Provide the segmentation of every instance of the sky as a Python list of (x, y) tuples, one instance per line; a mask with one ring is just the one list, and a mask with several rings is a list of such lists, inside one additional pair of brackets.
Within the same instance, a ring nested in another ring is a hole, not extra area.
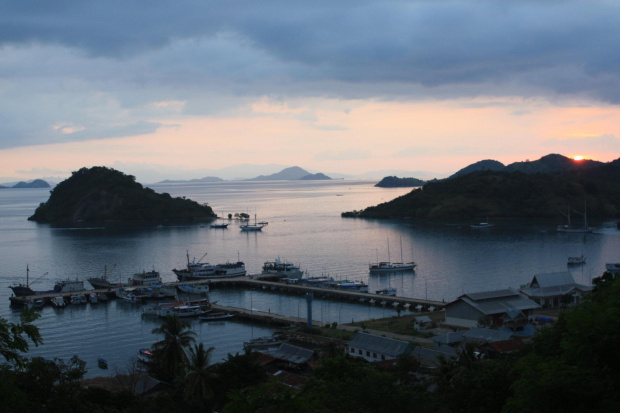
[(258, 1), (158, 0), (92, 1), (82, 0), (0, 1), (0, 182), (67, 175), (82, 167), (105, 165), (136, 176), (138, 182), (198, 178), (239, 165), (299, 166), (310, 171), (356, 175), (371, 171), (403, 170), (445, 176), (481, 159), (494, 159), (507, 164), (557, 153), (608, 162), (620, 156), (620, 2), (614, 1), (320, 1)]

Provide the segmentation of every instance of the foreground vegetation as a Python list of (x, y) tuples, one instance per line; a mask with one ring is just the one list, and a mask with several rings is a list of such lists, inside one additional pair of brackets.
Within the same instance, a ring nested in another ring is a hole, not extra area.
[[(387, 218), (410, 218), (430, 220), (459, 219), (479, 220), (486, 217), (495, 218), (527, 218), (564, 219), (559, 211), (566, 211), (569, 206), (583, 212), (586, 202), (588, 218), (600, 219), (620, 216), (620, 159), (611, 163), (587, 169), (553, 173), (542, 173), (530, 174), (518, 172), (478, 171), (444, 180), (427, 182), (423, 187), (391, 201), (359, 211), (343, 212), (342, 217)], [(575, 215), (574, 220), (580, 219)]]
[(194, 411), (251, 412), (379, 412), (409, 411), (430, 412), (620, 412), (620, 379), (615, 368), (620, 364), (620, 283), (607, 275), (580, 306), (561, 312), (557, 322), (538, 333), (526, 349), (503, 357), (480, 361), (474, 357), (473, 348), (466, 347), (457, 361), (446, 361), (434, 371), (423, 370), (416, 360), (404, 359), (393, 365), (373, 364), (341, 354), (323, 354), (320, 363), (304, 385), (298, 389), (283, 385), (259, 365), (256, 353), (229, 355), (225, 361), (213, 365), (209, 363), (211, 351), (195, 341), (195, 336), (184, 322), (170, 316), (154, 333), (162, 339), (153, 346), (155, 356), (149, 367), (150, 373), (169, 384), (167, 390), (151, 397), (140, 397), (129, 391), (112, 393), (98, 388), (85, 388), (80, 383), (86, 369), (84, 363), (76, 357), (66, 363), (60, 360), (26, 359), (20, 355), (28, 350), (27, 342), (42, 343), (33, 322), (37, 315), (26, 311), (20, 323), (12, 324), (0, 319), (0, 351), (6, 360), (0, 369), (0, 396), (3, 412), (100, 412), (190, 412)]
[(211, 219), (216, 217), (210, 207), (185, 198), (173, 198), (167, 193), (160, 194), (136, 182), (134, 177), (107, 167), (84, 168), (72, 173), (71, 177), (60, 183), (53, 189), (47, 202), (41, 203), (29, 220), (40, 222), (56, 223), (116, 221), (181, 221), (201, 219)]

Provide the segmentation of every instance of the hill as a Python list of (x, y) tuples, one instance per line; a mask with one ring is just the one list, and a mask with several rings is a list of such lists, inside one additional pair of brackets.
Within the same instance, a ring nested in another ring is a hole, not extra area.
[(9, 187), (10, 186), (0, 186), (0, 189), (15, 188), (21, 189), (28, 188), (48, 188), (51, 186), (45, 181), (40, 179), (36, 179), (30, 182), (25, 182), (21, 181)]
[(295, 180), (326, 179), (332, 179), (322, 174), (313, 174), (297, 166), (296, 166), (286, 168), (279, 172), (269, 175), (261, 175), (257, 177), (247, 180), (252, 181), (260, 181), (283, 180)]
[(211, 177), (204, 177), (199, 179), (181, 180), (166, 180), (158, 182), (158, 184), (180, 183), (200, 183), (219, 182), (223, 182), (224, 180), (218, 177), (213, 177), (209, 176)]
[(309, 174), (299, 179), (300, 180), (329, 180), (333, 179), (329, 177), (322, 173), (319, 173), (315, 174)]
[(387, 188), (402, 187), (419, 187), (424, 185), (425, 181), (415, 178), (410, 177), (408, 178), (399, 178), (395, 176), (389, 176), (383, 178), (380, 182), (375, 185), (375, 187), (383, 187)]
[(487, 170), (492, 171), (500, 171), (505, 170), (506, 166), (499, 161), (491, 160), (482, 160), (468, 166), (458, 171), (454, 174), (448, 178), (452, 178), (474, 172)]
[(210, 207), (184, 198), (172, 198), (168, 193), (160, 194), (136, 182), (134, 177), (110, 168), (102, 167), (84, 168), (72, 173), (71, 177), (61, 182), (53, 189), (47, 202), (41, 203), (29, 220), (39, 222), (57, 223), (111, 221), (164, 221), (208, 219), (217, 217)]
[(440, 181), (429, 182), (423, 187), (391, 201), (359, 211), (346, 212), (341, 215), (347, 217), (387, 218), (406, 217), (435, 220), (447, 219), (516, 218), (560, 218), (559, 211), (566, 209), (568, 205), (582, 205), (587, 201), (589, 218), (598, 219), (620, 216), (620, 159), (597, 167), (577, 169), (560, 173), (534, 174), (515, 172), (479, 171)]

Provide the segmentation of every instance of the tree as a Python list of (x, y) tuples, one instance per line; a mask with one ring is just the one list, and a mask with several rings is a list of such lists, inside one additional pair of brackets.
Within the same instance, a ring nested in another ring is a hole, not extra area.
[(184, 379), (184, 394), (186, 401), (192, 404), (203, 406), (211, 400), (214, 394), (212, 384), (216, 376), (209, 370), (210, 358), (214, 347), (209, 347), (206, 351), (202, 343), (189, 348), (189, 354), (188, 361), (186, 365), (186, 373)]
[(185, 349), (195, 342), (195, 332), (189, 330), (189, 324), (180, 320), (177, 316), (173, 315), (167, 317), (160, 327), (152, 330), (152, 334), (163, 334), (164, 339), (153, 344), (153, 353), (155, 374), (164, 380), (171, 381), (180, 375), (188, 360)]
[(18, 365), (22, 365), (22, 358), (20, 353), (26, 353), (29, 349), (29, 339), (36, 347), (43, 342), (39, 332), (38, 328), (31, 323), (41, 316), (32, 309), (26, 309), (22, 311), (20, 318), (20, 323), (17, 324), (8, 322), (5, 318), (0, 318), (0, 353), (8, 362), (12, 362)]

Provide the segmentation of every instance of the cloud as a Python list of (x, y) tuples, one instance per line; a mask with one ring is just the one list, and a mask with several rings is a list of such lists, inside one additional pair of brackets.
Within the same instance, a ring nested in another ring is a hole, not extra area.
[(606, 135), (594, 136), (589, 136), (569, 138), (560, 139), (556, 138), (545, 140), (542, 145), (552, 148), (557, 148), (561, 150), (570, 151), (596, 152), (603, 153), (608, 152), (615, 153), (620, 153), (620, 138), (619, 138), (612, 134), (604, 134)]
[(323, 152), (316, 154), (312, 159), (319, 161), (331, 161), (360, 160), (372, 158), (371, 157), (370, 153), (353, 149), (348, 150), (337, 152), (331, 151)]

